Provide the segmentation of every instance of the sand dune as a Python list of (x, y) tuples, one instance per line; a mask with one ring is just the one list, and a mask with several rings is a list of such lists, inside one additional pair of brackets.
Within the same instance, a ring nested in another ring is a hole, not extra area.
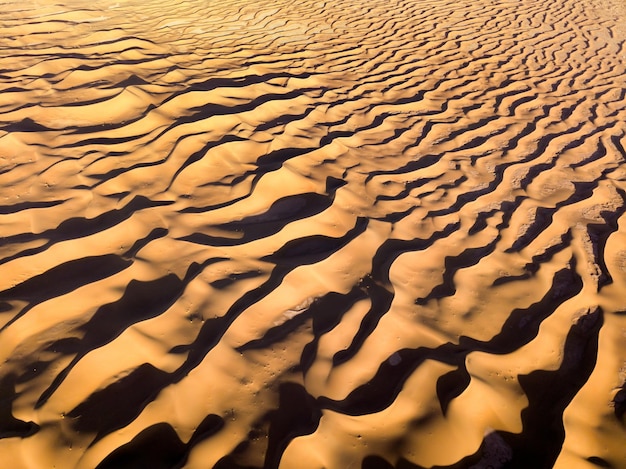
[(626, 468), (626, 32), (621, 24), (626, 10), (616, 1), (396, 0), (392, 2), (227, 0), (56, 2), (3, 2), (0, 77), (0, 466), (10, 468), (311, 468)]

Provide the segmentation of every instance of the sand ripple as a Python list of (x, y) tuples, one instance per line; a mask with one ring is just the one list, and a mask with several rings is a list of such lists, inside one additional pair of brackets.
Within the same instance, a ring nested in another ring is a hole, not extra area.
[(390, 468), (558, 468), (626, 467), (626, 54), (618, 2), (397, 0), (393, 2), (228, 0), (77, 2), (3, 2), (0, 45), (0, 453), (7, 468)]

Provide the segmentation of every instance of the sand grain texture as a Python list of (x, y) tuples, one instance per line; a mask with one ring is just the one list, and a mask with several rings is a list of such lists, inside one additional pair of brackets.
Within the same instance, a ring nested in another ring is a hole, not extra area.
[(65, 468), (329, 468), (626, 468), (626, 32), (621, 25), (626, 10), (618, 1), (396, 0), (391, 2), (227, 0), (52, 2), (2, 2), (0, 63), (0, 465), (16, 469)]

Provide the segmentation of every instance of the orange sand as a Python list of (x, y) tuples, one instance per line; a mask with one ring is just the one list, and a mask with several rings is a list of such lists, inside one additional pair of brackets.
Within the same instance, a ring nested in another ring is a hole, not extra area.
[(15, 469), (68, 468), (279, 468), (283, 469), (412, 468), (626, 468), (626, 90), (625, 8), (618, 2), (507, 0), (279, 1), (11, 1), (2, 2), (0, 48), (0, 467)]

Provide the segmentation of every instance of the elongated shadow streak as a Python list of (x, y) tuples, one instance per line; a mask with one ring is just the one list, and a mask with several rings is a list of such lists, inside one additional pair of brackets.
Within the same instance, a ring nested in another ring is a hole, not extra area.
[(34, 434), (38, 431), (40, 427), (32, 421), (26, 422), (18, 419), (13, 416), (12, 409), (12, 404), (18, 396), (15, 390), (16, 376), (12, 374), (9, 374), (0, 379), (0, 439), (17, 437), (21, 438), (25, 438)]
[(17, 243), (25, 243), (45, 239), (49, 240), (44, 244), (40, 246), (22, 251), (0, 260), (1, 265), (17, 258), (41, 253), (56, 243), (64, 241), (86, 237), (113, 227), (132, 217), (135, 212), (146, 209), (173, 204), (169, 201), (153, 201), (143, 196), (135, 196), (126, 206), (103, 213), (91, 219), (80, 217), (71, 218), (63, 221), (56, 228), (50, 229), (38, 234), (32, 233), (22, 233), (5, 238), (6, 244)]
[(230, 246), (243, 244), (273, 235), (281, 230), (289, 223), (316, 215), (329, 208), (333, 203), (337, 189), (345, 184), (345, 182), (328, 176), (326, 186), (326, 194), (311, 193), (304, 193), (280, 198), (271, 205), (266, 212), (215, 226), (221, 231), (233, 232), (239, 235), (233, 238), (212, 236), (204, 233), (195, 233), (178, 239), (203, 245), (218, 246)]
[(433, 349), (422, 347), (414, 349), (403, 349), (396, 352), (398, 360), (388, 360), (381, 364), (375, 376), (367, 383), (355, 389), (343, 400), (334, 400), (323, 396), (317, 399), (321, 407), (351, 415), (363, 415), (382, 411), (393, 403), (408, 378), (425, 360), (430, 359), (457, 366), (456, 370), (447, 375), (437, 386), (438, 394), (442, 410), (445, 414), (451, 400), (461, 394), (469, 383), (465, 362), (466, 357), (470, 352), (479, 351), (500, 355), (511, 353), (532, 340), (537, 336), (541, 322), (555, 311), (558, 306), (581, 291), (583, 285), (582, 280), (574, 271), (572, 266), (572, 270), (564, 269), (555, 275), (552, 287), (540, 301), (525, 309), (515, 309), (509, 315), (500, 332), (489, 341), (480, 341), (469, 337), (461, 336), (458, 345), (447, 343)]
[(133, 263), (129, 260), (125, 260), (116, 255), (108, 254), (109, 255), (87, 257), (66, 262), (50, 269), (0, 293), (0, 300), (24, 300), (29, 303), (1, 328), (0, 332), (6, 329), (26, 314), (34, 307), (52, 298), (61, 296), (89, 284), (114, 275), (126, 269)]
[(583, 316), (571, 328), (566, 339), (563, 354), (563, 361), (556, 371), (539, 370), (519, 376), (518, 380), (529, 401), (528, 407), (521, 414), (523, 429), (519, 435), (506, 432), (498, 432), (513, 450), (513, 459), (505, 468), (510, 469), (521, 469), (531, 467), (552, 467), (560, 453), (565, 436), (563, 421), (563, 412), (588, 379), (595, 367), (597, 359), (599, 333), (603, 323), (603, 313), (599, 307)]
[(282, 454), (290, 441), (299, 436), (313, 433), (317, 429), (322, 414), (321, 409), (317, 406), (314, 398), (308, 394), (303, 386), (295, 383), (283, 383), (279, 389), (279, 406), (275, 411), (271, 412), (269, 417), (270, 421), (268, 447), (265, 460), (264, 469), (278, 469)]
[(80, 327), (84, 332), (82, 339), (69, 344), (70, 350), (65, 351), (76, 354), (70, 364), (57, 375), (51, 384), (42, 394), (36, 403), (35, 408), (41, 407), (63, 382), (69, 373), (80, 360), (88, 353), (111, 342), (133, 324), (159, 315), (163, 313), (180, 298), (189, 282), (195, 278), (206, 266), (224, 260), (223, 258), (211, 258), (202, 264), (192, 263), (182, 281), (174, 273), (152, 281), (143, 281), (131, 280), (121, 298), (115, 302), (104, 305), (97, 310), (89, 321)]
[[(277, 264), (268, 280), (261, 286), (246, 293), (231, 306), (224, 316), (205, 321), (193, 343), (173, 348), (169, 353), (187, 353), (187, 357), (181, 366), (172, 373), (162, 371), (149, 364), (142, 365), (120, 380), (94, 393), (68, 414), (73, 419), (73, 427), (78, 431), (96, 433), (94, 443), (108, 434), (127, 425), (139, 415), (145, 406), (155, 398), (162, 389), (181, 380), (203, 360), (206, 355), (219, 341), (235, 319), (250, 306), (276, 289), (289, 272), (298, 266), (323, 260), (361, 234), (367, 228), (367, 219), (359, 218), (353, 228), (340, 238), (313, 236), (291, 241), (266, 259)], [(81, 340), (64, 343), (68, 353), (76, 353), (75, 358), (55, 379), (38, 400), (37, 407), (41, 407), (60, 385), (74, 366), (90, 351), (111, 341), (132, 324), (161, 314), (180, 297), (189, 282), (194, 278), (209, 264), (223, 260), (217, 257), (199, 265), (193, 263), (182, 281), (173, 274), (150, 282), (131, 281), (123, 297), (116, 302), (101, 307), (86, 326), (86, 334)], [(119, 399), (120, 394), (126, 397), (122, 406)]]
[(96, 466), (96, 469), (134, 469), (138, 468), (163, 469), (173, 469), (183, 467), (187, 460), (190, 451), (196, 444), (220, 431), (224, 425), (224, 419), (211, 413), (200, 423), (187, 443), (181, 441), (175, 429), (169, 424), (164, 422), (153, 425), (142, 431), (128, 443), (118, 448), (110, 454)]

